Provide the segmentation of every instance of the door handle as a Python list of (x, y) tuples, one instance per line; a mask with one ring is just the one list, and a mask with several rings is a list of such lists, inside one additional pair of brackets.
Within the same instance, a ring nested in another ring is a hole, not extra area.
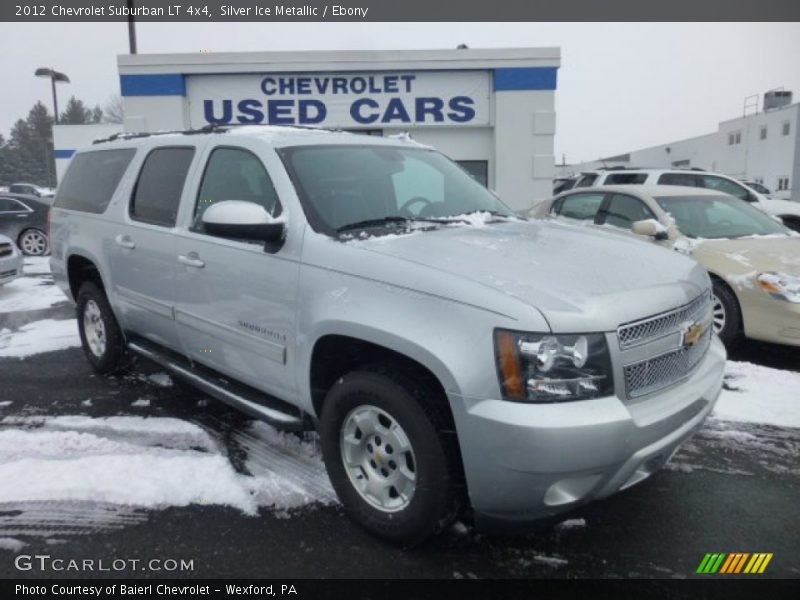
[(136, 245), (131, 238), (127, 235), (120, 234), (115, 237), (114, 240), (116, 244), (123, 248), (130, 249), (135, 249)]
[(201, 260), (196, 252), (190, 252), (186, 255), (178, 255), (178, 261), (183, 264), (189, 266), (197, 268), (201, 268), (205, 266), (205, 262)]

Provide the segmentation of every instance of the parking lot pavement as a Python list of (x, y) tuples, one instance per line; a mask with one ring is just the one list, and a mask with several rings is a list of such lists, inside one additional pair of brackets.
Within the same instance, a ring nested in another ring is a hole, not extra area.
[[(192, 570), (166, 573), (171, 576), (484, 578), (493, 577), (692, 577), (706, 552), (774, 552), (764, 577), (800, 577), (796, 523), (800, 522), (800, 428), (748, 421), (732, 407), (733, 421), (714, 418), (676, 454), (666, 468), (638, 486), (573, 512), (522, 537), (506, 538), (478, 534), (460, 522), (422, 548), (402, 551), (377, 541), (347, 521), (330, 489), (313, 435), (281, 434), (170, 380), (153, 365), (139, 361), (122, 377), (93, 376), (78, 346), (71, 306), (52, 292), (46, 271), (19, 286), (38, 290), (37, 310), (4, 309), (20, 290), (0, 290), (0, 498), (0, 577), (89, 576), (93, 573), (17, 571), (13, 558), (20, 553), (71, 559), (183, 559), (193, 561)], [(776, 372), (733, 363), (729, 395), (744, 381), (751, 386)], [(765, 362), (777, 368), (789, 351), (769, 353), (760, 348), (744, 348), (736, 359)], [(160, 576), (165, 572), (127, 569), (110, 575)]]

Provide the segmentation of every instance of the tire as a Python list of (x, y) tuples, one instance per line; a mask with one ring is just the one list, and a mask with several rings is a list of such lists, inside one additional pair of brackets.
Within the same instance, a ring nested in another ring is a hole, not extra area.
[(46, 234), (42, 230), (32, 228), (26, 230), (21, 233), (18, 239), (18, 245), (23, 254), (29, 256), (43, 256), (49, 253), (49, 242)]
[(86, 282), (80, 288), (77, 301), (77, 317), (80, 336), (84, 353), (95, 372), (102, 374), (117, 372), (122, 367), (125, 356), (125, 347), (123, 335), (103, 290), (92, 282)]
[(321, 413), (320, 434), (322, 453), (330, 480), (349, 517), (376, 536), (395, 544), (410, 546), (419, 544), (448, 525), (458, 514), (454, 480), (457, 472), (448, 438), (440, 433), (445, 424), (431, 392), (400, 373), (389, 368), (376, 367), (352, 372), (339, 379), (327, 393)]
[(728, 350), (732, 350), (741, 341), (742, 321), (741, 314), (738, 302), (732, 290), (720, 280), (712, 278), (713, 295), (712, 300), (712, 323), (715, 331)]

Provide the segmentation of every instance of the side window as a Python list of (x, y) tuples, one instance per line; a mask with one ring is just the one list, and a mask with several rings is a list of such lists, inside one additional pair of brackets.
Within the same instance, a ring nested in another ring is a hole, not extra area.
[(30, 212), (30, 209), (21, 203), (14, 199), (10, 198), (0, 198), (0, 213), (7, 213)]
[(607, 208), (604, 212), (604, 223), (626, 229), (630, 229), (633, 223), (637, 221), (656, 218), (652, 211), (639, 199), (625, 194), (613, 194)]
[(145, 160), (136, 183), (130, 205), (130, 216), (136, 220), (167, 227), (174, 226), (186, 177), (195, 152), (194, 148), (180, 147), (165, 147), (152, 150)]
[(574, 187), (578, 188), (579, 187), (590, 187), (594, 184), (598, 177), (598, 174), (583, 174), (577, 182)]
[(658, 185), (671, 185), (695, 187), (704, 187), (698, 175), (683, 173), (664, 173), (659, 178), (657, 182)]
[(749, 200), (750, 195), (745, 188), (729, 180), (720, 177), (705, 175), (701, 177), (705, 188), (712, 189), (735, 196), (743, 200)]
[(575, 194), (564, 197), (558, 209), (558, 215), (575, 219), (593, 221), (604, 199), (604, 194), (600, 193), (582, 193), (580, 194)]
[(647, 173), (612, 173), (607, 176), (604, 185), (613, 185), (642, 184), (646, 182), (647, 178)]
[(105, 211), (133, 157), (136, 152), (134, 148), (90, 151), (78, 154), (72, 158), (56, 194), (54, 205), (60, 208), (98, 214)]
[(227, 200), (237, 200), (253, 202), (264, 207), (270, 215), (275, 216), (281, 212), (277, 193), (269, 176), (261, 160), (251, 152), (240, 148), (221, 147), (214, 149), (208, 160), (199, 191), (194, 213), (192, 230), (203, 232), (202, 214), (215, 203)]
[(444, 175), (428, 163), (408, 156), (404, 162), (404, 168), (391, 176), (398, 213), (403, 209), (418, 217), (424, 211), (428, 214), (438, 214), (434, 212), (428, 213), (430, 205), (441, 204), (445, 203), (445, 196)]

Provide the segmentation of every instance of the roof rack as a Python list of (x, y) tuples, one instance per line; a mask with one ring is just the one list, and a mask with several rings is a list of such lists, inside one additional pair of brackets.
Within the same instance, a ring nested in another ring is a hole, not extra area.
[[(266, 123), (258, 123), (254, 124), (246, 123), (221, 124), (217, 123), (211, 123), (199, 128), (183, 130), (170, 130), (154, 132), (122, 132), (116, 133), (108, 137), (97, 139), (92, 142), (93, 145), (120, 140), (136, 139), (141, 138), (160, 135), (172, 135), (177, 134), (188, 135), (192, 135), (212, 133), (224, 133), (234, 128), (259, 126), (268, 127), (276, 127)], [(297, 129), (333, 132), (338, 132), (342, 133), (345, 131), (339, 128), (328, 128), (305, 125), (281, 125), (277, 127), (285, 127)]]

